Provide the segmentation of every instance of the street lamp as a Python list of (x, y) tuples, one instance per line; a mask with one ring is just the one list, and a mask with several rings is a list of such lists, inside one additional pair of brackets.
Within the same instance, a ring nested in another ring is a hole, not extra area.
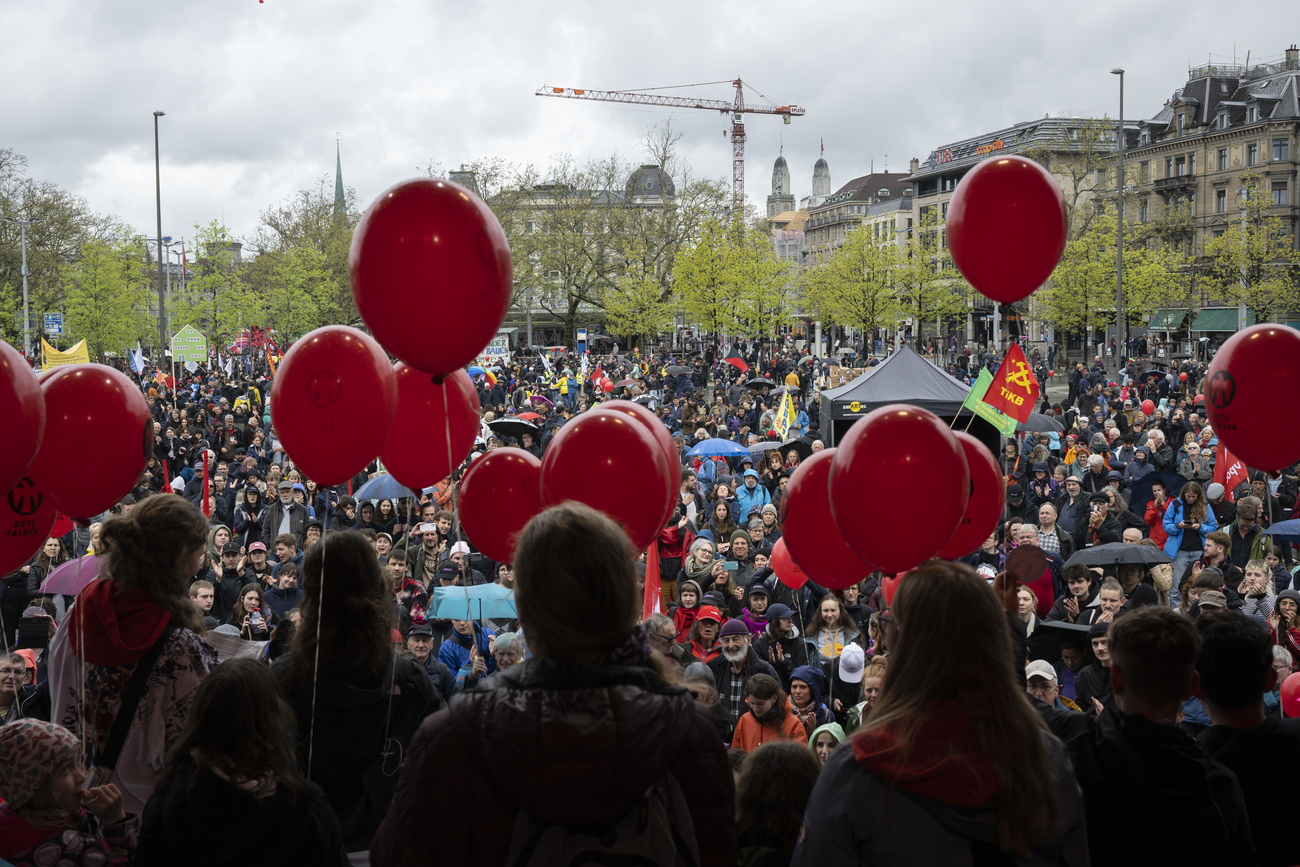
[(1117, 200), (1117, 267), (1116, 290), (1116, 334), (1117, 350), (1116, 359), (1118, 371), (1120, 357), (1127, 352), (1127, 347), (1125, 330), (1122, 257), (1123, 253), (1124, 202), (1125, 184), (1124, 159), (1125, 138), (1123, 97), (1124, 69), (1116, 68), (1110, 72), (1120, 77), (1120, 95), (1117, 131), (1118, 157)]
[(12, 218), (0, 218), (9, 223), (19, 225), (21, 241), (21, 269), (23, 297), (23, 341), (24, 355), (30, 358), (31, 354), (30, 335), (29, 331), (30, 321), (28, 297), (28, 269), (26, 261), (26, 250), (25, 231), (27, 226), (46, 221), (42, 218), (38, 219), (20, 220)]
[(157, 229), (158, 253), (157, 258), (159, 265), (158, 281), (159, 339), (159, 359), (161, 360), (168, 346), (165, 310), (165, 267), (163, 259), (163, 238), (161, 228), (160, 160), (159, 154), (158, 119), (166, 114), (162, 111), (154, 111), (156, 196), (157, 216)]

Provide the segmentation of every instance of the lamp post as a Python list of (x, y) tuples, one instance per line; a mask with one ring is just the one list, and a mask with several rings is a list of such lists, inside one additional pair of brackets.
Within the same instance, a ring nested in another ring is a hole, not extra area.
[(1111, 69), (1111, 74), (1117, 74), (1120, 79), (1119, 117), (1117, 127), (1118, 163), (1117, 192), (1117, 266), (1116, 289), (1116, 363), (1118, 372), (1120, 359), (1127, 351), (1125, 328), (1123, 284), (1123, 242), (1125, 181), (1124, 160), (1125, 139), (1123, 98), (1124, 70), (1120, 68)]
[(159, 264), (158, 283), (158, 303), (159, 319), (158, 323), (159, 337), (159, 359), (161, 360), (168, 347), (165, 308), (166, 301), (165, 274), (165, 265), (163, 257), (163, 239), (161, 228), (160, 160), (159, 153), (158, 119), (166, 113), (162, 111), (154, 111), (156, 197), (157, 217), (157, 235), (158, 249), (157, 260)]
[(28, 226), (44, 221), (44, 219), (37, 219), (21, 220), (10, 218), (0, 218), (20, 227), (21, 249), (21, 268), (23, 299), (23, 343), (24, 355), (30, 358), (31, 353), (29, 301), (28, 288), (28, 269), (26, 261), (26, 250), (25, 231)]

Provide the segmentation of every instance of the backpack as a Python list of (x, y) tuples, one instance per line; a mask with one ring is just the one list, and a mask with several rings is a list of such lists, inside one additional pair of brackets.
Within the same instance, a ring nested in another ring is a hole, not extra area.
[(548, 867), (585, 867), (589, 865), (609, 865), (613, 867), (695, 867), (700, 861), (694, 838), (694, 824), (680, 787), (670, 772), (666, 772), (626, 813), (607, 824), (569, 825), (543, 822), (521, 809), (518, 813), (505, 864), (512, 866), (541, 865)]

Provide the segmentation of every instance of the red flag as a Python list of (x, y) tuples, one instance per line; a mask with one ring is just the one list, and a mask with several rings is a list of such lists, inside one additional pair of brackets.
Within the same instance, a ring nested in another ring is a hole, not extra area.
[(203, 454), (202, 479), (202, 512), (206, 518), (211, 516), (209, 501), (209, 475), (207, 455), (206, 450)]
[(661, 589), (658, 544), (657, 540), (647, 548), (646, 563), (646, 571), (644, 589), (642, 621), (652, 614), (661, 612)]
[(1213, 480), (1224, 486), (1225, 496), (1229, 501), (1234, 501), (1233, 490), (1248, 478), (1246, 466), (1228, 450), (1222, 439), (1218, 440), (1216, 459)]
[(603, 366), (598, 365), (592, 375), (591, 379), (594, 387), (598, 389), (600, 388), (601, 381), (603, 377)]
[(983, 402), (1020, 422), (1027, 421), (1039, 397), (1039, 385), (1019, 345), (1012, 343), (986, 392)]

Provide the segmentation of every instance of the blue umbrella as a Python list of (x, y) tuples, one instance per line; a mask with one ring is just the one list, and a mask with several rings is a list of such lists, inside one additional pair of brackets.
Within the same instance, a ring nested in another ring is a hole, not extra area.
[(750, 454), (747, 448), (733, 441), (720, 438), (711, 438), (702, 442), (687, 452), (688, 456), (721, 456), (725, 457), (740, 456), (746, 456)]
[(388, 472), (376, 476), (368, 481), (355, 491), (354, 498), (358, 501), (368, 499), (382, 500), (417, 496), (412, 490), (400, 484)]
[(1291, 544), (1300, 543), (1300, 518), (1285, 521), (1277, 522), (1266, 528), (1265, 533), (1273, 537), (1275, 543), (1286, 543)]
[(491, 583), (472, 586), (435, 587), (430, 617), (441, 619), (472, 620), (491, 619), (514, 619), (518, 617), (513, 591), (498, 584)]
[(1178, 494), (1187, 480), (1179, 474), (1162, 472), (1151, 472), (1131, 485), (1129, 505), (1132, 512), (1139, 517), (1143, 517), (1148, 503), (1153, 500), (1152, 485), (1158, 481), (1165, 485), (1168, 498), (1172, 498)]

